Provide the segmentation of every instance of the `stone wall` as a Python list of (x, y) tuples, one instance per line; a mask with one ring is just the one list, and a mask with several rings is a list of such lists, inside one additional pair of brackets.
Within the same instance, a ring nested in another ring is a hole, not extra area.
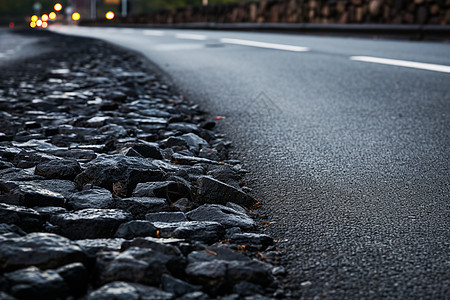
[(443, 25), (450, 25), (450, 0), (283, 0), (270, 1), (264, 0), (259, 2), (252, 2), (222, 5), (200, 6), (188, 7), (152, 13), (144, 16), (136, 16), (126, 20), (135, 23), (170, 24), (204, 22), (227, 23), (243, 22), (264, 23), (301, 23), (324, 24), (418, 24)]

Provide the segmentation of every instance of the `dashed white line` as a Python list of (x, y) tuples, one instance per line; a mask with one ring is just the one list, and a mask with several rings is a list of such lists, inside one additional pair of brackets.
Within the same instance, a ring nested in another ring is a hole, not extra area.
[(166, 34), (162, 31), (154, 30), (144, 30), (143, 33), (144, 35), (149, 36), (163, 36)]
[(208, 37), (204, 35), (192, 34), (185, 34), (179, 33), (181, 34), (176, 34), (175, 37), (181, 39), (201, 40), (206, 40), (207, 38)]
[(219, 40), (222, 43), (240, 45), (247, 46), (264, 48), (280, 50), (299, 52), (304, 52), (309, 51), (309, 48), (305, 47), (281, 44), (262, 42), (237, 39), (223, 38)]
[(450, 73), (450, 66), (434, 64), (416, 62), (410, 61), (390, 59), (380, 58), (376, 57), (362, 56), (353, 56), (349, 58), (355, 61), (359, 61), (366, 62), (382, 64), (398, 66), (412, 68), (427, 70), (448, 73)]

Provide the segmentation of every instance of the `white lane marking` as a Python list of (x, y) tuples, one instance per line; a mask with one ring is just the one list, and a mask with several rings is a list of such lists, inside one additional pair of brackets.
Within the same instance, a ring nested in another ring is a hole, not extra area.
[(420, 69), (448, 73), (450, 73), (450, 66), (434, 64), (415, 62), (412, 61), (398, 60), (381, 58), (364, 56), (353, 56), (349, 59), (356, 61), (368, 62), (382, 64), (398, 66), (405, 67)]
[(208, 37), (204, 35), (192, 34), (187, 34), (179, 33), (181, 34), (176, 34), (175, 37), (181, 39), (201, 40), (206, 40), (207, 38)]
[(221, 38), (220, 41), (222, 43), (232, 44), (239, 45), (256, 47), (274, 49), (281, 50), (298, 52), (302, 52), (309, 51), (309, 48), (305, 47), (281, 44), (270, 43), (254, 41), (237, 39), (223, 38)]
[(143, 33), (144, 35), (149, 36), (163, 36), (166, 34), (162, 31), (154, 30), (144, 30)]

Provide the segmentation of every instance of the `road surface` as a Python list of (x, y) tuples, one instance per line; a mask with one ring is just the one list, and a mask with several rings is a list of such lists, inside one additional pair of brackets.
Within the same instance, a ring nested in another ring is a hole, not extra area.
[(226, 117), (219, 125), (235, 143), (236, 149), (250, 171), (249, 184), (263, 204), (260, 211), (270, 221), (266, 231), (280, 239), (280, 248), (286, 252), (283, 262), (289, 273), (289, 284), (297, 288), (297, 297), (312, 299), (394, 298), (399, 299), (444, 299), (450, 296), (450, 211), (449, 207), (450, 101), (450, 48), (449, 44), (274, 34), (209, 31), (151, 30), (147, 29), (61, 27), (52, 29), (58, 32), (98, 38), (141, 52), (168, 74), (187, 98), (198, 103), (213, 115)]

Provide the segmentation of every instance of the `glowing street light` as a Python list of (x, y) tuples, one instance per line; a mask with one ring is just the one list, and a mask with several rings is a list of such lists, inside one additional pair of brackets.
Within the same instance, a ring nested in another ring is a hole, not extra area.
[(112, 11), (108, 11), (105, 15), (105, 16), (107, 20), (111, 20), (114, 19), (115, 15)]
[(80, 20), (81, 16), (78, 12), (74, 12), (72, 15), (72, 19), (75, 21), (76, 21)]
[(49, 17), (51, 20), (55, 20), (57, 16), (55, 12), (51, 12), (49, 15)]
[(42, 23), (42, 19), (41, 21), (40, 19), (36, 21), (36, 25), (37, 27), (41, 27), (43, 22)]
[(56, 3), (54, 6), (55, 11), (60, 11), (62, 9), (62, 5), (60, 3)]
[(35, 28), (37, 26), (36, 23), (37, 22), (31, 21), (30, 23), (30, 27), (33, 28)]
[(34, 22), (35, 22), (39, 19), (37, 15), (33, 15), (31, 18), (31, 21)]
[(48, 26), (48, 22), (42, 22), (42, 28), (47, 28)]
[(41, 17), (41, 20), (44, 22), (48, 21), (49, 17), (47, 14), (43, 14)]

